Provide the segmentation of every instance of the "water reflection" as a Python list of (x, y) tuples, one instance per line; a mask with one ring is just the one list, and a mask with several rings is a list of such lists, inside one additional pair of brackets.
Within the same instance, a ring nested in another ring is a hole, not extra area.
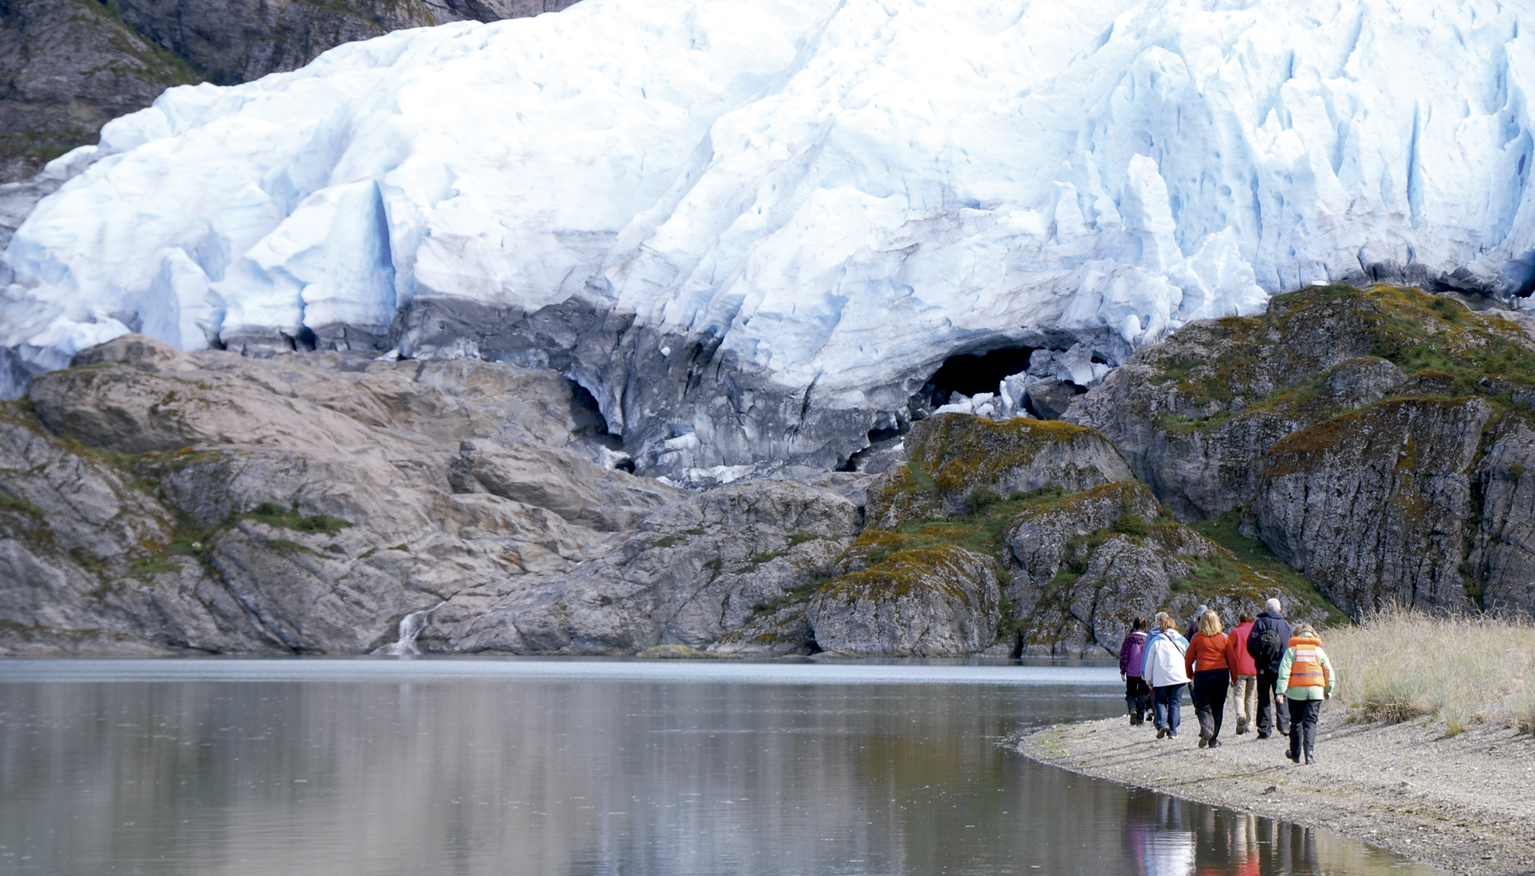
[(1291, 876), (1313, 874), (1411, 872), (1411, 866), (1392, 854), (1373, 850), (1330, 833), (1234, 811), (1188, 803), (1140, 789), (1132, 789), (1126, 794), (1123, 833), (1126, 852), (1139, 868), (1132, 872), (1146, 876)]
[(388, 874), (413, 871), (462, 874), (1001, 873), (1375, 873), (1401, 861), (1344, 841), (1039, 767), (995, 744), (1016, 727), (1116, 713), (1114, 687), (843, 683), (829, 670), (825, 683), (722, 683), (662, 677), (638, 681), (524, 679), (411, 681), (0, 683), (0, 870), (7, 873)]

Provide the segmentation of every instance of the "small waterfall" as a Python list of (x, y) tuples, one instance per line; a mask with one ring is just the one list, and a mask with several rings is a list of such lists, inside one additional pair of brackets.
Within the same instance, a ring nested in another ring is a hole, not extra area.
[(417, 637), (427, 624), (431, 614), (446, 604), (445, 600), (426, 610), (409, 613), (403, 617), (398, 626), (398, 639), (394, 642), (374, 652), (391, 656), (411, 656), (421, 654), (416, 644)]

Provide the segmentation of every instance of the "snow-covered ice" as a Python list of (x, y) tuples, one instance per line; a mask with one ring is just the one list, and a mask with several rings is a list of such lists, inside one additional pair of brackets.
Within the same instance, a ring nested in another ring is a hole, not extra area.
[(557, 15), (406, 31), (332, 50), (306, 68), (237, 87), (184, 86), (105, 128), (94, 164), (36, 207), (3, 256), (0, 337), (16, 375), (63, 366), (76, 350), (133, 329), (191, 349), (214, 341), (252, 350), (292, 343), (376, 348), (413, 356), (474, 354), (551, 363), (585, 383), (643, 463), (675, 471), (780, 458), (833, 463), (859, 447), (865, 430), (901, 417), (906, 400), (948, 355), (1009, 345), (1068, 347), (1080, 339), (1109, 361), (1191, 319), (1260, 309), (1268, 295), (1321, 280), (1395, 278), (1506, 293), (1528, 290), (1535, 273), (1535, 156), (1529, 102), (1535, 83), (1535, 17), (1524, 4), (1468, 0), (1122, 0), (587, 0)]

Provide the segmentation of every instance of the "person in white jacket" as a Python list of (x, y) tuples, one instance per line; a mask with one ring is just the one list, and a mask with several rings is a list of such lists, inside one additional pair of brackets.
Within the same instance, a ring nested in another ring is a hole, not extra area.
[(1156, 630), (1146, 643), (1143, 659), (1143, 677), (1152, 690), (1154, 722), (1157, 730), (1156, 738), (1177, 737), (1181, 718), (1181, 703), (1183, 691), (1190, 680), (1185, 670), (1184, 655), (1188, 647), (1188, 642), (1178, 629), (1179, 623), (1165, 612), (1159, 612), (1155, 618)]

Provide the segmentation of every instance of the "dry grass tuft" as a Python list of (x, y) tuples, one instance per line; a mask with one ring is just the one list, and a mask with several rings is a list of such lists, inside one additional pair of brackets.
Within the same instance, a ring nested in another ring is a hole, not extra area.
[(1421, 717), (1444, 720), (1448, 735), (1456, 735), (1475, 723), (1494, 722), (1518, 726), (1523, 732), (1535, 733), (1535, 625), (1528, 621), (1480, 617), (1437, 617), (1400, 608), (1388, 608), (1364, 619), (1359, 625), (1327, 630), (1324, 644), (1341, 677), (1339, 696), (1346, 705), (1359, 709), (1364, 719), (1397, 722)]

